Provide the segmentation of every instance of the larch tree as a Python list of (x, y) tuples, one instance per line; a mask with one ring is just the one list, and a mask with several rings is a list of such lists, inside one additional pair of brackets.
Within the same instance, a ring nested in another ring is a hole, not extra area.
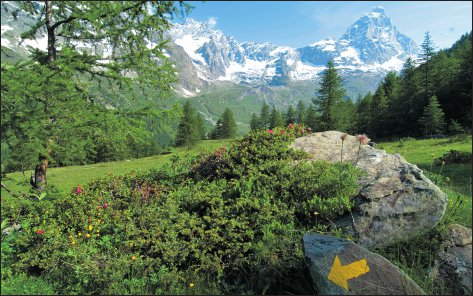
[[(16, 65), (8, 69), (2, 65), (2, 74), (9, 76), (2, 80), (2, 97), (6, 96), (8, 101), (18, 95), (12, 90), (23, 88), (25, 106), (34, 106), (31, 111), (36, 123), (31, 125), (35, 140), (27, 143), (35, 153), (41, 153), (41, 165), (46, 168), (49, 159), (58, 145), (60, 133), (54, 133), (68, 127), (64, 122), (81, 122), (81, 117), (91, 108), (87, 105), (78, 110), (80, 100), (88, 102), (93, 101), (89, 91), (89, 80), (105, 80), (122, 88), (136, 91), (136, 86), (153, 88), (159, 97), (165, 97), (170, 91), (170, 86), (177, 78), (171, 64), (165, 55), (167, 40), (164, 34), (171, 26), (172, 16), (190, 11), (190, 5), (181, 2), (177, 5), (171, 1), (24, 1), (18, 7), (34, 16), (36, 21), (29, 29), (21, 34), (21, 39), (36, 39), (45, 34), (47, 38), (47, 51), (34, 50), (31, 55), (33, 59)], [(21, 81), (16, 81), (17, 75), (29, 77)]]
[(320, 130), (328, 130), (337, 128), (337, 110), (345, 94), (345, 90), (343, 89), (341, 84), (342, 80), (336, 70), (332, 61), (328, 61), (327, 67), (322, 76), (322, 81), (317, 93), (317, 97), (313, 99), (313, 102), (316, 107), (317, 111), (320, 115)]

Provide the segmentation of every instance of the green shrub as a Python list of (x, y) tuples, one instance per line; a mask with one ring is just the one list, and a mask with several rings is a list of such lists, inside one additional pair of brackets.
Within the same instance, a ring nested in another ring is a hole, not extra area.
[(27, 276), (24, 274), (20, 274), (20, 275), (12, 277), (8, 279), (2, 280), (1, 287), (1, 294), (4, 295), (55, 295), (57, 294), (49, 283), (41, 278), (29, 276)]
[(448, 152), (444, 153), (441, 157), (437, 159), (436, 163), (442, 163), (443, 160), (446, 164), (459, 163), (471, 163), (472, 159), (472, 153), (470, 152), (464, 152), (456, 150), (449, 150)]
[[(25, 200), (8, 204), (1, 214), (13, 221), (21, 221), (23, 228), (11, 242), (11, 266), (13, 274), (25, 273), (42, 276), (52, 282), (56, 291), (66, 294), (243, 294), (280, 293), (290, 287), (287, 283), (305, 279), (306, 273), (301, 239), (304, 232), (314, 230), (336, 231), (329, 221), (351, 209), (350, 198), (357, 193), (359, 172), (350, 163), (303, 162), (304, 153), (289, 149), (289, 143), (297, 136), (304, 134), (304, 126), (294, 126), (288, 129), (252, 132), (229, 148), (195, 158), (174, 159), (168, 165), (138, 174), (134, 172), (124, 176), (108, 176), (92, 182), (86, 186), (74, 188), (69, 195), (41, 200)], [(305, 286), (309, 293), (314, 293), (310, 286)]]

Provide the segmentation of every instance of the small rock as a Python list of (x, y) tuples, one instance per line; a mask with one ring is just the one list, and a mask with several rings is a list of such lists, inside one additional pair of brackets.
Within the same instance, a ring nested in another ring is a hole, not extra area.
[(6, 236), (10, 235), (11, 233), (15, 231), (19, 231), (21, 228), (21, 224), (14, 223), (12, 226), (6, 227), (7, 228), (3, 229), (2, 234)]
[(450, 224), (446, 239), (442, 243), (439, 251), (436, 257), (435, 263), (430, 275), (439, 284), (450, 293), (458, 295), (461, 294), (472, 295), (472, 230), (463, 226), (456, 224)]
[(310, 273), (319, 292), (323, 295), (414, 295), (425, 294), (424, 291), (401, 270), (383, 257), (373, 253), (361, 246), (347, 240), (330, 236), (315, 234), (305, 234), (303, 238), (305, 256), (309, 269)]

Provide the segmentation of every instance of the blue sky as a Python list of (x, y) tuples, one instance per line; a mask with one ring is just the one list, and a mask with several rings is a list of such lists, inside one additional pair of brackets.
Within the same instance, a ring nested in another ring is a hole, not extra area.
[[(302, 47), (330, 36), (336, 39), (342, 36), (345, 30), (357, 20), (376, 6), (384, 6), (386, 15), (391, 18), (398, 31), (412, 38), (419, 46), (422, 42), (426, 31), (430, 31), (434, 44), (440, 49), (449, 47), (463, 34), (472, 31), (472, 1), (466, 1), (335, 1), (273, 1), (269, 2), (259, 1), (193, 1), (188, 3), (196, 7), (188, 16), (199, 21), (210, 21), (216, 29), (222, 30), (226, 35), (232, 35), (239, 41), (269, 42), (279, 45), (285, 45), (293, 47)], [(182, 19), (175, 22), (182, 23)]]

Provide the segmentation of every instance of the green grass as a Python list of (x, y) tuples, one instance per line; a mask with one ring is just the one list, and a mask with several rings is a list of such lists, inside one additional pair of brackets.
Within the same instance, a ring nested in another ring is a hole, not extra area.
[(468, 137), (463, 137), (440, 139), (412, 140), (392, 142), (386, 142), (378, 143), (377, 148), (385, 150), (389, 153), (398, 153), (402, 156), (409, 162), (417, 165), (420, 169), (430, 171), (441, 175), (447, 177), (451, 180), (451, 189), (460, 193), (471, 197), (471, 184), (472, 170), (471, 163), (463, 164), (445, 164), (445, 166), (435, 165), (432, 160), (440, 157), (451, 149), (466, 152), (472, 152), (472, 139), (469, 135)]
[[(223, 140), (208, 140), (202, 141), (190, 150), (186, 148), (172, 148), (171, 153), (163, 155), (158, 155), (149, 157), (111, 162), (79, 166), (73, 166), (54, 168), (48, 168), (47, 173), (48, 186), (53, 186), (60, 192), (66, 193), (70, 192), (72, 188), (78, 185), (83, 185), (89, 182), (93, 179), (107, 175), (107, 174), (120, 175), (127, 173), (133, 170), (137, 171), (145, 170), (162, 165), (170, 161), (173, 156), (184, 157), (190, 155), (196, 155), (205, 152), (212, 151), (220, 147), (229, 145), (232, 140), (227, 139)], [(2, 181), (9, 189), (16, 193), (21, 192), (28, 193), (30, 172), (28, 170), (23, 177), (22, 172), (8, 173)], [(3, 198), (10, 195), (2, 188), (1, 194)]]

